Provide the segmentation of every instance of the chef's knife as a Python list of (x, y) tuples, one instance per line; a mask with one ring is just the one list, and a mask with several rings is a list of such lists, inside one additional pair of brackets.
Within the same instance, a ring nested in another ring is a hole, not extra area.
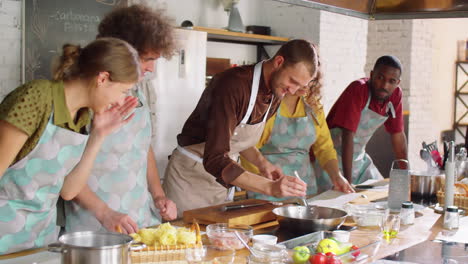
[(238, 209), (253, 207), (258, 206), (269, 204), (270, 203), (259, 203), (255, 204), (248, 204), (246, 205), (244, 204), (230, 205), (223, 206), (219, 209), (222, 211), (226, 211)]

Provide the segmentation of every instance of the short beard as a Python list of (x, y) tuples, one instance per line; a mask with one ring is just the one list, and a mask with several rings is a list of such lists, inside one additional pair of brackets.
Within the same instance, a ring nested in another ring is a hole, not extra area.
[(280, 73), (282, 68), (280, 68), (271, 73), (270, 82), (269, 80), (269, 85), (271, 88), (274, 96), (280, 99), (281, 99), (285, 96), (280, 94), (279, 95), (278, 87), (276, 87), (276, 84)]

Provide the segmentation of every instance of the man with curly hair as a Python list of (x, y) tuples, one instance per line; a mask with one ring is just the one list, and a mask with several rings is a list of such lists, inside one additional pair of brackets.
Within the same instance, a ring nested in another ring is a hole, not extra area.
[[(120, 231), (124, 233), (135, 233), (140, 228), (160, 224), (156, 208), (164, 220), (175, 220), (177, 211), (175, 203), (167, 198), (162, 188), (156, 165), (154, 153), (150, 144), (151, 138), (151, 126), (149, 106), (143, 93), (145, 85), (149, 85), (149, 80), (142, 79), (133, 90), (142, 103), (141, 107), (137, 108), (133, 120), (124, 127), (107, 138), (97, 158), (87, 186), (73, 201), (65, 205), (66, 224), (65, 228), (66, 232), (90, 230), (95, 231), (105, 229), (109, 231)], [(125, 40), (136, 48), (139, 54), (142, 75), (154, 70), (155, 61), (161, 57), (170, 58), (174, 51), (175, 45), (172, 21), (164, 14), (164, 10), (154, 10), (142, 5), (134, 5), (116, 9), (107, 15), (100, 23), (97, 37), (113, 37)]]

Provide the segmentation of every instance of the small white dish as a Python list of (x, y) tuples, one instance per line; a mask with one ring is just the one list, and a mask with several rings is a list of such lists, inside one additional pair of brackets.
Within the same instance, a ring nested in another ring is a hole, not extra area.
[(252, 241), (254, 245), (258, 243), (262, 244), (271, 245), (276, 245), (277, 241), (278, 238), (276, 236), (272, 235), (269, 235), (264, 234), (260, 235), (255, 235), (252, 237)]
[(346, 243), (349, 242), (350, 237), (350, 233), (349, 231), (341, 230), (335, 230), (333, 231), (332, 232), (332, 236), (337, 240), (342, 243)]

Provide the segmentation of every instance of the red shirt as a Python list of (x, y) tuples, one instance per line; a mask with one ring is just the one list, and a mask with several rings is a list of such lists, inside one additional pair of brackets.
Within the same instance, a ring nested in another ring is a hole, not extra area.
[[(362, 78), (351, 83), (340, 96), (331, 109), (327, 117), (327, 122), (330, 129), (337, 127), (345, 128), (351, 131), (356, 132), (359, 124), (362, 111), (366, 105), (369, 95), (369, 88), (367, 82), (370, 78)], [(387, 101), (381, 102), (372, 98), (369, 105), (369, 109), (383, 116), (389, 115), (389, 117), (384, 124), (387, 132), (392, 134), (402, 132), (404, 127), (403, 122), (402, 97), (402, 91), (400, 87), (397, 87)], [(389, 109), (388, 114), (386, 110), (387, 104), (391, 101), (395, 109), (396, 117), (392, 118)]]

